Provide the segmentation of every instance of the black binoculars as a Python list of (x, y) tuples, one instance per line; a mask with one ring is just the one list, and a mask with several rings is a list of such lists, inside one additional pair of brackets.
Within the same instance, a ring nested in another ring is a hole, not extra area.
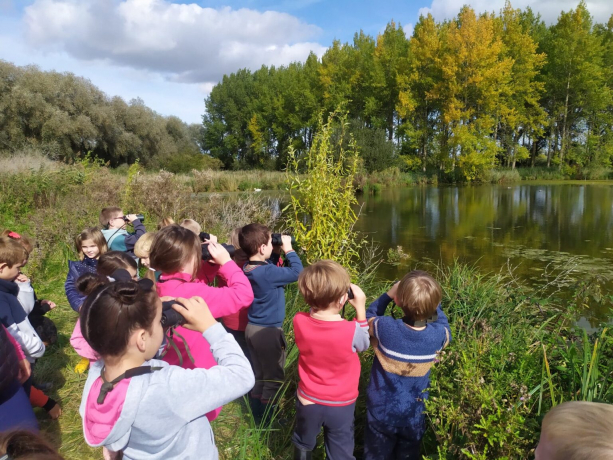
[[(201, 245), (201, 257), (203, 261), (208, 261), (212, 259), (210, 252), (209, 253), (208, 243), (206, 244)], [(221, 247), (222, 245), (228, 252), (230, 256), (230, 257), (234, 257), (235, 251), (235, 247), (232, 245), (221, 243)]]
[(173, 303), (174, 304), (184, 305), (175, 300), (170, 300), (162, 302), (163, 310), (162, 312), (161, 323), (164, 329), (182, 325), (185, 323), (185, 318), (178, 312), (172, 308)]
[[(271, 234), (271, 241), (273, 246), (281, 246), (282, 244), (282, 234), (278, 233), (275, 233)], [(291, 244), (294, 245), (296, 244), (296, 241), (292, 235), (291, 240)]]
[[(146, 222), (145, 221), (145, 216), (142, 214), (136, 214), (137, 219), (142, 223)], [(129, 223), (129, 219), (128, 221), (127, 215), (124, 215), (123, 217), (124, 221)], [(132, 213), (128, 213), (128, 215), (130, 214)]]

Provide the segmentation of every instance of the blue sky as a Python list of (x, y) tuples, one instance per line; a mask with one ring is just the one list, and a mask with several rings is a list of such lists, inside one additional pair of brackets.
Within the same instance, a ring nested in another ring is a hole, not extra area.
[[(177, 115), (185, 121), (199, 123), (204, 112), (204, 98), (223, 75), (245, 67), (255, 70), (262, 65), (281, 65), (305, 59), (310, 50), (321, 56), (334, 39), (351, 42), (354, 33), (361, 30), (375, 37), (392, 18), (410, 34), (420, 14), (431, 12), (438, 21), (455, 16), (463, 4), (468, 3), (477, 11), (499, 11), (505, 0), (422, 0), (418, 1), (382, 0), (235, 0), (231, 1), (209, 0), (195, 2), (160, 0), (0, 0), (0, 58), (18, 65), (34, 64), (45, 70), (71, 72), (89, 79), (110, 96), (118, 95), (127, 100), (138, 97), (162, 115)], [(529, 5), (548, 22), (554, 22), (560, 11), (575, 8), (578, 0), (514, 0), (512, 6), (520, 8)], [(596, 21), (605, 23), (613, 12), (613, 2), (609, 0), (590, 0), (587, 5)]]

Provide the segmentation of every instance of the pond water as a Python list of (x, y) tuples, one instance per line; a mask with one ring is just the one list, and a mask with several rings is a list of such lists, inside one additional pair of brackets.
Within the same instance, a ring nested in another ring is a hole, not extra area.
[[(599, 276), (602, 282), (604, 294), (612, 293), (613, 281), (613, 182), (587, 183), (578, 181), (555, 183), (524, 182), (514, 185), (491, 185), (452, 187), (437, 187), (385, 188), (377, 196), (360, 196), (361, 214), (355, 229), (366, 233), (381, 246), (385, 260), (389, 248), (400, 249), (406, 256), (398, 261), (398, 265), (382, 263), (379, 274), (388, 279), (399, 279), (408, 269), (425, 262), (450, 264), (456, 258), (462, 262), (476, 265), (484, 273), (498, 272), (510, 265), (519, 279), (527, 284), (540, 285), (567, 270), (572, 278)], [(580, 321), (593, 323), (608, 319), (609, 312), (597, 308)]]

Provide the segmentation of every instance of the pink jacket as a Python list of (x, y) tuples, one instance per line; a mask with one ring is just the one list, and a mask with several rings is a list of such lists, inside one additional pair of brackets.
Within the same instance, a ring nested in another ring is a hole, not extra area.
[[(253, 302), (253, 293), (250, 283), (244, 273), (233, 261), (229, 261), (218, 269), (217, 275), (225, 281), (226, 287), (211, 287), (201, 277), (202, 270), (196, 280), (190, 281), (191, 275), (186, 273), (162, 274), (156, 285), (157, 292), (160, 297), (164, 296), (190, 298), (197, 295), (204, 299), (214, 317), (218, 318), (235, 313)], [(182, 340), (175, 334), (174, 340), (183, 359), (182, 368), (200, 368), (209, 369), (217, 364), (210, 350), (210, 346), (201, 333), (178, 326), (174, 332), (180, 334), (185, 340), (194, 359), (194, 364), (190, 360)], [(172, 347), (168, 345), (166, 354), (163, 359), (171, 365), (179, 365), (179, 357)], [(207, 414), (209, 420), (215, 419), (221, 409), (221, 407), (212, 413)]]
[(97, 361), (99, 357), (95, 351), (91, 348), (82, 335), (80, 325), (80, 319), (78, 319), (70, 339), (71, 344), (79, 356), (86, 358), (93, 362)]

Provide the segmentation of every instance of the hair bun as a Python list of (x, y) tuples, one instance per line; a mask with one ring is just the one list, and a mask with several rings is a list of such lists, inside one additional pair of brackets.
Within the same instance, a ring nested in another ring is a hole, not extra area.
[(89, 295), (99, 287), (109, 283), (109, 280), (104, 276), (97, 274), (87, 273), (78, 278), (76, 285), (77, 290), (84, 295)]
[(142, 295), (142, 291), (137, 283), (130, 279), (130, 281), (116, 281), (113, 285), (113, 294), (116, 299), (120, 302), (125, 305), (131, 305), (135, 303), (138, 298)]

